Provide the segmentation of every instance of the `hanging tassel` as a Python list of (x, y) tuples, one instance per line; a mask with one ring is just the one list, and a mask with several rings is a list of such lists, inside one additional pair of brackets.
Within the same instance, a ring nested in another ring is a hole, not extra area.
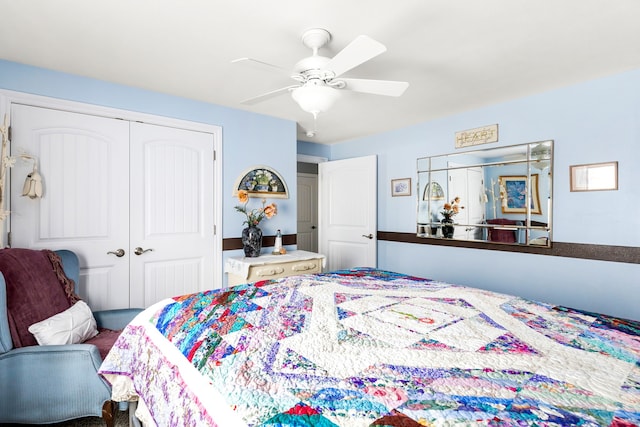
[(42, 179), (41, 175), (37, 172), (37, 162), (38, 161), (34, 160), (34, 168), (32, 172), (27, 175), (23, 188), (22, 196), (26, 196), (32, 199), (41, 198), (43, 194), (43, 190)]

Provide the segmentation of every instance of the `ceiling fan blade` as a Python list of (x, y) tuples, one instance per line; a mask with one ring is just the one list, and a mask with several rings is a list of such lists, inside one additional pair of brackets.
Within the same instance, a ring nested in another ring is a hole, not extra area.
[(292, 89), (300, 87), (300, 85), (292, 85), (285, 87), (281, 88), (259, 95), (258, 96), (241, 101), (241, 104), (251, 105), (270, 99), (283, 94), (287, 92)]
[(243, 57), (231, 61), (232, 64), (238, 64), (262, 71), (276, 72), (280, 74), (288, 75), (289, 71), (279, 66), (268, 63), (251, 58)]
[(384, 80), (354, 79), (346, 78), (338, 79), (346, 83), (345, 89), (358, 92), (369, 93), (378, 95), (393, 96), (397, 97), (402, 95), (410, 84), (407, 82)]
[(379, 42), (364, 35), (360, 35), (342, 50), (335, 55), (323, 68), (333, 71), (336, 77), (379, 55), (386, 51), (386, 47)]

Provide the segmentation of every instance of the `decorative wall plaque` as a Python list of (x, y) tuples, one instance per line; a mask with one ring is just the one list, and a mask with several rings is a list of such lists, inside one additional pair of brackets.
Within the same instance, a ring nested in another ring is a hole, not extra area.
[(457, 132), (455, 134), (455, 148), (461, 148), (494, 142), (498, 142), (498, 124), (496, 124)]

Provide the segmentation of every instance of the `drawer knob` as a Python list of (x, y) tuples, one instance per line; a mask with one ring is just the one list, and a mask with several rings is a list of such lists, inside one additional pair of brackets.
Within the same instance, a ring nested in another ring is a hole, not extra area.
[(281, 268), (273, 268), (275, 269), (261, 270), (256, 274), (259, 276), (271, 276), (283, 273), (285, 269)]
[(302, 265), (297, 265), (292, 267), (292, 270), (295, 271), (305, 271), (310, 270), (316, 267), (316, 264), (304, 264)]

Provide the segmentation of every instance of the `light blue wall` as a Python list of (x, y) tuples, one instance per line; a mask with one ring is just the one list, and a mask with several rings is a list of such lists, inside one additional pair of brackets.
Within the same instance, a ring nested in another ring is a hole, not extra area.
[(330, 146), (321, 144), (317, 144), (304, 141), (297, 141), (297, 148), (298, 154), (302, 154), (319, 157), (329, 158), (331, 153)]
[[(267, 165), (275, 169), (288, 184), (290, 198), (274, 200), (278, 205), (278, 215), (272, 219), (264, 221), (262, 225), (265, 235), (273, 235), (279, 227), (283, 233), (295, 233), (297, 212), (296, 197), (296, 122), (289, 121), (206, 103), (106, 82), (0, 60), (0, 88), (21, 92), (156, 115), (221, 126), (223, 135), (223, 225), (222, 232), (224, 238), (241, 237), (243, 216), (234, 210), (237, 200), (232, 196), (234, 183), (241, 172), (254, 165)], [(225, 257), (241, 253), (241, 251), (225, 251)], [(252, 200), (249, 207), (258, 207), (258, 200)]]
[[(27, 66), (0, 60), (0, 88), (222, 126), (223, 130), (223, 238), (240, 237), (242, 217), (234, 211), (233, 185), (240, 172), (253, 165), (266, 164), (277, 170), (288, 183), (291, 199), (278, 201), (279, 215), (264, 223), (265, 235), (273, 234), (278, 227), (286, 234), (295, 233), (296, 213), (296, 153), (298, 144), (303, 146), (301, 153), (337, 159), (373, 154), (378, 154), (379, 192), (378, 229), (384, 231), (415, 232), (415, 197), (390, 197), (389, 179), (407, 177), (415, 168), (415, 158), (453, 152), (453, 132), (495, 123), (500, 124), (500, 143), (491, 146), (555, 139), (554, 237), (556, 241), (634, 246), (640, 242), (640, 196), (637, 187), (640, 180), (640, 71), (635, 71), (566, 88), (333, 146), (316, 148), (295, 142), (296, 124), (292, 122), (201, 102)], [(552, 257), (444, 247), (379, 242), (379, 266), (383, 268), (497, 290), (640, 320), (640, 265), (587, 261)], [(620, 190), (615, 192), (570, 193), (568, 189), (568, 165), (618, 160)], [(228, 251), (225, 258), (242, 252)]]
[[(390, 179), (409, 177), (416, 179), (416, 158), (454, 152), (454, 132), (499, 123), (499, 142), (478, 147), (492, 147), (551, 139), (555, 140), (553, 237), (555, 241), (639, 247), (640, 238), (640, 69), (579, 84), (400, 129), (331, 146), (331, 160), (376, 154), (378, 158), (378, 231), (415, 232), (416, 208), (415, 185), (412, 197), (390, 197)], [(461, 284), (467, 284), (541, 300), (640, 320), (640, 265), (574, 259), (524, 254), (380, 241), (378, 245), (378, 267)], [(619, 191), (576, 193), (569, 192), (569, 165), (606, 161), (619, 161)]]

